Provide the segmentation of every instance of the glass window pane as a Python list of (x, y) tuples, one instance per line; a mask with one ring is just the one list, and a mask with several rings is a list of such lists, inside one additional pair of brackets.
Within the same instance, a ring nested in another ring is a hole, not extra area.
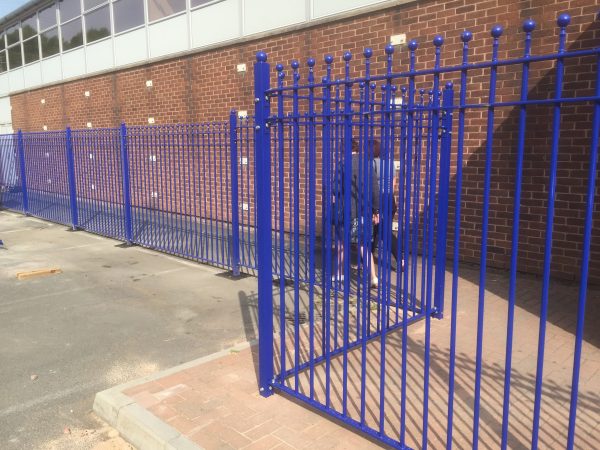
[(22, 66), (21, 45), (19, 45), (21, 44), (8, 48), (8, 54), (10, 69), (14, 69)]
[(169, 16), (173, 14), (184, 10), (186, 5), (186, 0), (148, 0), (149, 16), (149, 20), (152, 21), (160, 19)]
[(0, 34), (0, 50), (4, 50), (5, 48), (5, 37), (3, 33), (1, 36)]
[(107, 0), (84, 0), (84, 8), (86, 11), (94, 7), (104, 3), (107, 3)]
[(7, 30), (6, 34), (7, 38), (7, 42), (9, 46), (10, 45), (19, 42), (20, 37), (19, 36), (19, 27), (20, 26), (16, 25)]
[(110, 15), (108, 6), (106, 6), (85, 15), (86, 38), (88, 43), (105, 37), (110, 35)]
[(39, 42), (37, 36), (33, 38), (23, 42), (23, 48), (25, 64), (27, 64), (39, 60)]
[(0, 72), (4, 72), (8, 69), (7, 68), (6, 51), (1, 51), (0, 54)]
[(55, 27), (41, 34), (40, 36), (42, 52), (42, 56), (43, 58), (51, 56), (59, 53), (60, 49), (59, 44), (58, 29), (59, 28)]
[(62, 46), (64, 51), (83, 45), (83, 37), (81, 20), (80, 18), (68, 23), (61, 26), (62, 36)]
[(213, 2), (215, 0), (191, 0), (191, 8)]
[(37, 20), (35, 15), (34, 15), (22, 21), (21, 25), (22, 31), (22, 39), (26, 39), (33, 36), (37, 34)]
[(59, 6), (61, 24), (81, 14), (80, 4), (80, 0), (59, 0)]
[(56, 9), (54, 3), (48, 7), (39, 11), (38, 13), (39, 23), (40, 30), (43, 30), (49, 27), (57, 25), (56, 16)]
[(115, 34), (138, 26), (144, 24), (144, 7), (143, 0), (118, 0), (113, 5), (113, 17), (115, 30)]

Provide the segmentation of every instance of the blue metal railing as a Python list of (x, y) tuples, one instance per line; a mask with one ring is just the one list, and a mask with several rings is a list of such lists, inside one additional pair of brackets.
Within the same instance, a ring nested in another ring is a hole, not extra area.
[[(475, 450), (481, 443), (484, 344), (487, 268), (492, 257), (494, 205), (492, 177), (497, 171), (494, 139), (498, 139), (496, 119), (508, 108), (517, 112), (514, 140), (516, 161), (512, 207), (512, 234), (502, 410), (498, 441), (500, 448), (509, 448), (513, 341), (525, 146), (525, 139), (535, 132), (525, 128), (529, 111), (545, 107), (552, 108), (548, 148), (547, 189), (539, 188), (546, 200), (541, 235), (544, 239), (536, 371), (531, 406), (530, 448), (539, 448), (540, 440), (552, 254), (561, 134), (566, 108), (582, 104), (592, 105), (590, 133), (582, 132), (581, 137), (590, 141), (584, 232), (573, 245), (581, 253), (580, 280), (569, 418), (564, 424), (565, 448), (574, 449), (580, 372), (596, 182), (600, 117), (600, 48), (567, 51), (565, 46), (569, 15), (558, 16), (558, 52), (531, 56), (531, 37), (536, 25), (531, 19), (524, 22), (524, 56), (500, 61), (499, 53), (503, 27), (492, 26), (491, 60), (470, 64), (469, 44), (474, 34), (462, 32), (462, 65), (442, 65), (443, 36), (433, 38), (434, 58), (430, 66), (416, 71), (417, 41), (408, 43), (409, 70), (392, 72), (394, 47), (385, 46), (385, 74), (371, 74), (372, 49), (365, 49), (361, 77), (351, 78), (353, 54), (345, 52), (341, 67), (333, 67), (334, 57), (325, 55), (324, 78), (315, 77), (315, 59), (308, 58), (304, 76), (296, 59), (287, 72), (282, 64), (275, 65), (277, 85), (269, 85), (272, 74), (265, 52), (258, 52), (255, 66), (256, 152), (261, 158), (256, 165), (259, 259), (259, 380), (263, 396), (279, 389), (395, 448), (427, 448), (430, 443), (430, 373), (432, 369), (431, 317), (443, 318), (447, 250), (452, 242), (450, 326), (447, 421), (444, 433), (446, 449), (452, 448), (455, 440), (456, 359), (459, 255), (461, 247), (461, 216), (464, 203), (463, 174), (465, 143), (466, 115), (470, 111), (480, 124), (474, 127), (482, 146), (476, 182), (483, 192), (468, 205), (481, 213), (477, 253), (480, 259), (477, 303), (473, 381), (471, 444)], [(422, 422), (410, 441), (407, 435), (407, 379), (412, 379), (406, 362), (412, 351), (407, 345), (409, 324), (424, 319), (423, 366), (420, 407)], [(592, 69), (595, 86), (566, 95), (565, 69), (567, 61), (585, 61), (585, 70)], [(552, 70), (552, 95), (537, 99), (529, 91), (529, 66), (540, 62)], [(397, 329), (402, 329), (400, 368), (387, 361), (388, 334)], [(390, 424), (386, 409), (397, 400), (399, 404), (399, 423)], [(371, 168), (376, 140), (382, 166), (376, 176)], [(373, 270), (372, 232), (378, 229), (377, 269)], [(399, 386), (399, 398), (389, 399), (390, 373)], [(319, 242), (315, 242), (315, 213), (322, 213)], [(271, 276), (285, 263), (290, 266), (275, 285)], [(398, 238), (390, 231), (397, 203)], [(512, 81), (520, 81), (516, 95), (505, 94)], [(450, 196), (451, 169), (454, 173), (455, 197)], [(452, 168), (451, 147), (456, 147), (456, 169)], [(273, 335), (273, 320), (280, 322), (276, 339)], [(392, 254), (397, 260), (398, 269), (392, 270)], [(456, 104), (454, 83), (458, 83), (459, 95)], [(457, 139), (451, 134), (457, 119)], [(279, 245), (279, 252), (272, 253), (271, 244)], [(448, 229), (453, 227), (452, 240), (447, 239)], [(366, 380), (378, 385), (367, 389)], [(315, 151), (322, 155), (316, 166)], [(273, 304), (280, 310), (273, 316)], [(332, 73), (344, 74), (333, 80)], [(400, 167), (391, 169), (391, 160)]]
[(241, 269), (256, 269), (253, 149), (253, 118), (238, 118), (234, 110), (228, 122), (128, 127), (124, 124), (117, 128), (24, 132), (0, 136), (0, 207), (16, 211), (83, 230), (202, 262), (230, 269), (238, 276)]

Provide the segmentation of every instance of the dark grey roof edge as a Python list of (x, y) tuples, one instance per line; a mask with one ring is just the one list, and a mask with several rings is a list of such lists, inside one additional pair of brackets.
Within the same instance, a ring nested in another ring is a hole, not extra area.
[(8, 14), (0, 19), (0, 28), (5, 28), (9, 24), (14, 21), (27, 12), (34, 12), (41, 7), (54, 2), (46, 0), (29, 0), (29, 1), (12, 12)]

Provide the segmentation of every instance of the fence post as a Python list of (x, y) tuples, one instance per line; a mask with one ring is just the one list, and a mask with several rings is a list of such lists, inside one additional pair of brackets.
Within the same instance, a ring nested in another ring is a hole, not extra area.
[(72, 230), (76, 230), (79, 226), (78, 221), (78, 214), (76, 192), (75, 170), (74, 165), (74, 159), (71, 128), (67, 126), (65, 135), (66, 143), (67, 171), (71, 213), (72, 223)]
[(132, 219), (130, 188), (129, 165), (127, 146), (127, 130), (126, 125), (123, 121), (120, 128), (120, 143), (122, 166), (123, 196), (124, 205), (125, 235), (126, 243), (131, 246), (133, 242)]
[(231, 175), (231, 197), (232, 219), (232, 231), (231, 242), (232, 272), (234, 277), (240, 276), (240, 251), (239, 246), (240, 244), (239, 231), (238, 178), (238, 169), (237, 132), (237, 111), (232, 110), (230, 114), (230, 153)]
[(442, 319), (444, 310), (444, 299), (446, 256), (447, 231), (449, 188), (450, 168), (450, 160), (452, 137), (452, 122), (454, 98), (454, 91), (452, 82), (448, 82), (446, 85), (442, 95), (442, 120), (440, 146), (440, 170), (438, 204), (436, 262), (435, 279), (434, 302), (434, 312), (433, 316)]
[(19, 129), (17, 135), (17, 147), (19, 158), (20, 172), (21, 182), (22, 198), (23, 212), (27, 215), (29, 214), (28, 193), (27, 189), (26, 170), (24, 149), (23, 136), (21, 129)]
[(259, 341), (259, 386), (260, 394), (265, 397), (271, 395), (274, 369), (273, 364), (273, 317), (272, 264), (271, 195), (271, 167), (270, 134), (268, 120), (270, 112), (270, 102), (266, 93), (270, 85), (270, 73), (266, 53), (259, 51), (256, 55), (257, 61), (254, 65), (255, 134), (254, 145), (256, 192), (257, 242), (258, 276), (258, 319)]

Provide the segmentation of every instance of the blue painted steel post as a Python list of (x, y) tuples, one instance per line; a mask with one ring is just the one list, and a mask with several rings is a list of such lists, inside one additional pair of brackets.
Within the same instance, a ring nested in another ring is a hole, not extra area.
[(125, 222), (125, 237), (128, 245), (132, 245), (133, 241), (132, 219), (130, 187), (130, 182), (129, 163), (127, 147), (127, 131), (126, 124), (122, 122), (120, 129), (120, 141), (122, 165), (123, 183), (124, 216)]
[(66, 147), (67, 169), (70, 202), (72, 225), (72, 230), (76, 230), (79, 226), (78, 221), (78, 216), (76, 192), (76, 183), (75, 176), (74, 159), (71, 127), (66, 127)]
[(258, 284), (258, 318), (259, 340), (259, 388), (261, 395), (266, 397), (272, 394), (272, 385), (274, 371), (273, 360), (273, 304), (272, 279), (271, 180), (271, 169), (270, 134), (268, 122), (270, 111), (270, 102), (266, 92), (269, 88), (270, 82), (269, 66), (266, 53), (259, 51), (256, 56), (257, 61), (254, 65), (255, 127), (255, 160), (257, 235)]
[(442, 100), (442, 130), (440, 146), (440, 170), (438, 204), (437, 235), (436, 261), (435, 280), (434, 303), (434, 318), (443, 318), (446, 256), (449, 186), (450, 170), (450, 160), (452, 137), (452, 124), (454, 100), (454, 91), (452, 82), (448, 82), (444, 90)]
[(28, 194), (27, 190), (26, 171), (25, 158), (23, 138), (23, 133), (19, 128), (17, 135), (17, 142), (19, 158), (20, 166), (21, 186), (22, 192), (22, 196), (23, 212), (28, 215), (29, 213)]
[(234, 277), (240, 276), (240, 250), (239, 227), (238, 184), (238, 167), (237, 130), (237, 111), (232, 110), (230, 114), (230, 143), (231, 183), (231, 197), (232, 219), (232, 231), (231, 244), (232, 248), (230, 252), (231, 258), (232, 272)]

